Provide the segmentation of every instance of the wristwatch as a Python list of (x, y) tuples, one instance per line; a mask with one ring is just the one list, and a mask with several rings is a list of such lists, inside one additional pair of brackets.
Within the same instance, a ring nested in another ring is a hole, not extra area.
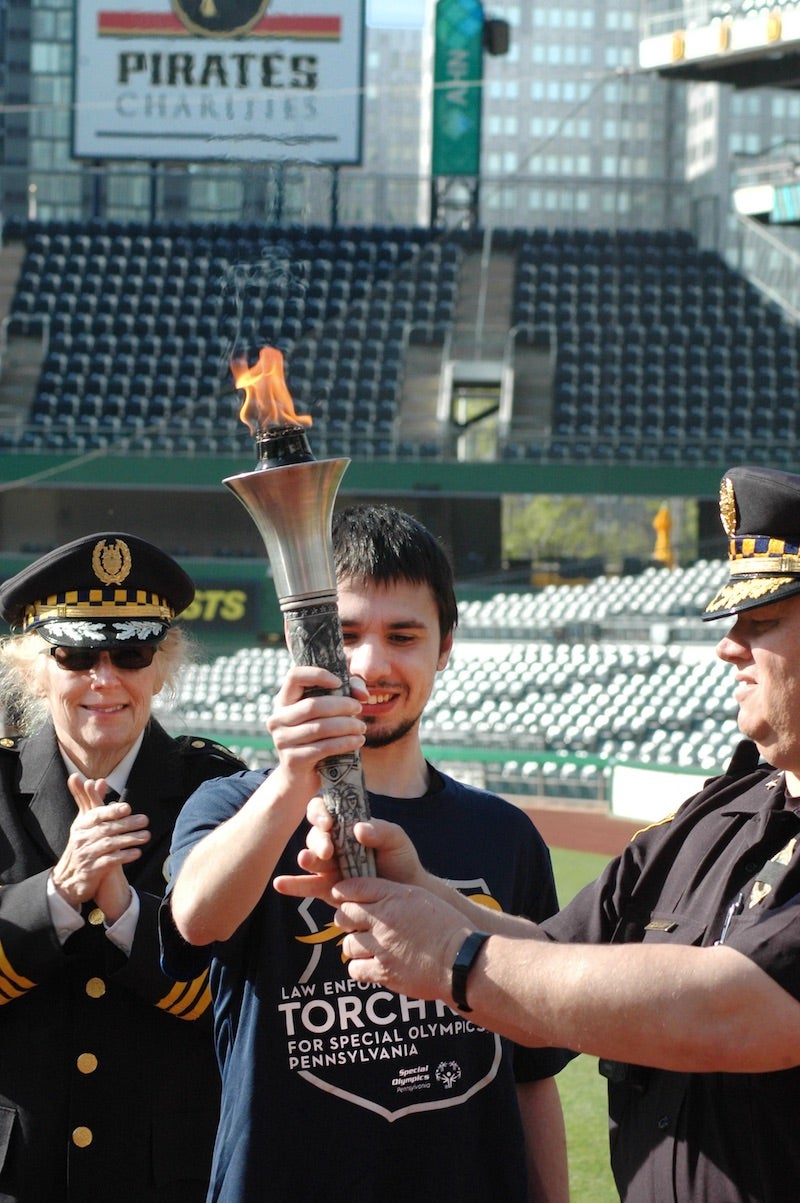
[(469, 934), (462, 943), (454, 960), (451, 972), (451, 994), (459, 1010), (469, 1012), (473, 1009), (468, 1005), (466, 997), (466, 988), (468, 976), (483, 945), (489, 938), (490, 933), (477, 930)]

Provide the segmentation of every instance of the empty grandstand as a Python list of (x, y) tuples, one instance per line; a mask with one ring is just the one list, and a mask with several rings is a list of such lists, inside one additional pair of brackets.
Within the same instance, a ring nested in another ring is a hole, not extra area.
[[(4, 435), (5, 449), (77, 452), (117, 444), (123, 437), (130, 453), (217, 454), (241, 451), (243, 438), (233, 419), (236, 409), (228, 362), (235, 350), (274, 345), (286, 353), (291, 392), (321, 417), (318, 450), (333, 455), (394, 456), (398, 453), (399, 402), (405, 353), (410, 339), (441, 346), (454, 320), (461, 246), (421, 230), (268, 229), (260, 226), (83, 228), (25, 225), (18, 231), (26, 248), (10, 305), (5, 340), (41, 335), (43, 358), (30, 407)], [(15, 222), (6, 225), (5, 240), (14, 239)]]
[[(7, 404), (1, 450), (67, 454), (122, 446), (128, 454), (192, 455), (243, 454), (247, 435), (233, 420), (237, 408), (228, 364), (234, 351), (276, 345), (286, 356), (290, 391), (317, 423), (317, 452), (366, 459), (463, 459), (459, 434), (480, 422), (490, 434), (482, 456), (539, 463), (712, 464), (742, 459), (789, 464), (795, 432), (799, 331), (779, 307), (684, 231), (495, 230), (483, 273), (470, 294), (462, 281), (471, 259), (482, 257), (480, 232), (442, 235), (424, 229), (285, 229), (257, 226), (89, 226), (9, 222), (3, 232), (7, 246), (22, 239), (24, 250), (2, 335), (6, 354), (16, 339), (40, 341), (41, 361), (32, 396), (15, 408)], [(441, 383), (458, 337), (459, 296), (474, 309), (489, 284), (508, 318), (496, 389), (487, 379), (479, 389), (485, 401), (478, 418), (459, 424), (459, 385), (442, 410), (440, 393), (419, 370), (424, 362)], [(493, 276), (509, 260), (514, 273), (510, 294), (500, 294)]]

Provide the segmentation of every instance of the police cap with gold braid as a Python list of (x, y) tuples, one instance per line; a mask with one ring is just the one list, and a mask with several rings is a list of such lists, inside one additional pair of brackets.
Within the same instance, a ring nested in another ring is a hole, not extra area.
[(728, 469), (722, 480), (720, 490), (720, 513), (723, 527), (729, 539), (729, 578), (708, 605), (702, 617), (704, 621), (726, 617), (800, 593), (800, 476), (768, 468), (741, 466)]
[(189, 606), (194, 597), (195, 585), (181, 567), (158, 547), (134, 535), (116, 532), (99, 532), (71, 542), (49, 552), (0, 586), (0, 613), (15, 632), (35, 631), (51, 644), (106, 649), (132, 642), (153, 644), (163, 640), (173, 619)]

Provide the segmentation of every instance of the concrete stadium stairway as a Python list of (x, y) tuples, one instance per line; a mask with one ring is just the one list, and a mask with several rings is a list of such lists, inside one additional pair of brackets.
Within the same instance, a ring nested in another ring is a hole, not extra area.
[[(448, 360), (475, 364), (502, 365), (507, 347), (515, 264), (514, 253), (486, 245), (482, 248), (466, 250), (460, 269), (458, 298), (451, 339), (444, 346), (412, 343), (407, 350), (400, 418), (400, 440), (410, 444), (446, 446), (458, 436), (456, 426), (442, 430), (437, 412), (443, 371)], [(549, 427), (552, 398), (552, 359), (550, 351), (521, 345), (516, 348), (514, 367), (514, 399), (509, 441), (525, 444)]]

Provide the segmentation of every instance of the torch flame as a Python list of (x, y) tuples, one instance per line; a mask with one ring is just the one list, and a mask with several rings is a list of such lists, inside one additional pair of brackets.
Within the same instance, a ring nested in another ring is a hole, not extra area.
[(237, 389), (243, 389), (246, 395), (238, 417), (247, 425), (254, 436), (271, 428), (311, 426), (312, 416), (295, 413), (293, 400), (286, 384), (283, 369), (283, 356), (277, 348), (263, 347), (259, 353), (257, 362), (250, 366), (245, 359), (232, 359), (230, 367)]

